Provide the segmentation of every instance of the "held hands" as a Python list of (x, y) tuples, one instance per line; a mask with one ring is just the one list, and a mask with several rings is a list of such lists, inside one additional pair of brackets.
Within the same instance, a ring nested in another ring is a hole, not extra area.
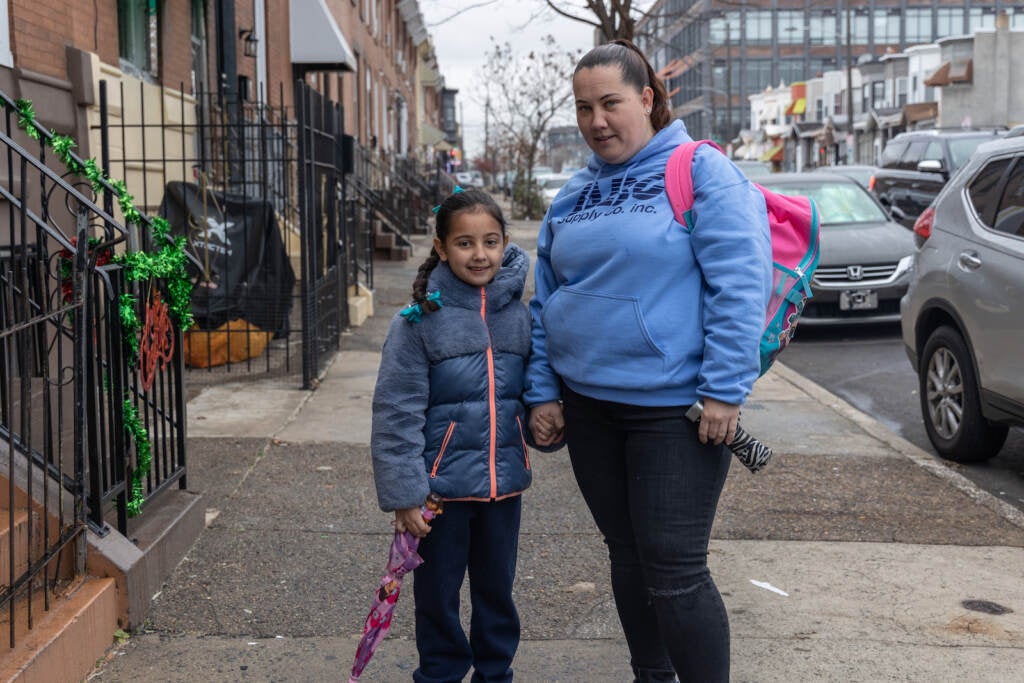
[(734, 437), (738, 422), (740, 406), (726, 403), (710, 398), (703, 398), (704, 408), (698, 426), (698, 436), (702, 444), (710, 442), (716, 445), (723, 443), (727, 445), (731, 443)]
[(419, 507), (395, 510), (395, 516), (394, 527), (400, 532), (408, 532), (417, 537), (421, 538), (427, 535), (431, 529), (430, 525), (423, 519), (423, 510)]
[(565, 424), (561, 404), (557, 400), (534, 406), (530, 411), (529, 424), (536, 445), (544, 447), (554, 444), (564, 439)]

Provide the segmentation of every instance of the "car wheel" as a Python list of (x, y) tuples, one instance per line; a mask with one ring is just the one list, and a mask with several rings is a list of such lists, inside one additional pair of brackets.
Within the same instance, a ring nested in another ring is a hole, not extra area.
[(988, 421), (982, 414), (977, 380), (969, 351), (961, 335), (950, 327), (944, 326), (935, 330), (927, 340), (922, 354), (919, 375), (919, 389), (924, 422), (929, 439), (940, 456), (956, 462), (975, 462), (989, 459), (998, 453), (1007, 438), (1008, 427)]

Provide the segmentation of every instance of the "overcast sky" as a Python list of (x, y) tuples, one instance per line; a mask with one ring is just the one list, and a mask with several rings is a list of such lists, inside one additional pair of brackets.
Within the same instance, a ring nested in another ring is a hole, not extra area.
[[(545, 9), (542, 0), (420, 0), (421, 11), (434, 44), (439, 66), (447, 87), (458, 89), (457, 101), (461, 109), (467, 158), (479, 156), (483, 152), (484, 130), (484, 107), (474, 101), (473, 85), (475, 73), (480, 69), (491, 46), (490, 36), (494, 36), (499, 42), (509, 42), (517, 52), (525, 54), (531, 49), (542, 47), (540, 37), (549, 33), (555, 36), (566, 50), (587, 49), (593, 45), (593, 28), (587, 25), (567, 19)], [(574, 121), (572, 109), (568, 107), (565, 121)], [(529, 19), (538, 12), (542, 12), (539, 18)]]

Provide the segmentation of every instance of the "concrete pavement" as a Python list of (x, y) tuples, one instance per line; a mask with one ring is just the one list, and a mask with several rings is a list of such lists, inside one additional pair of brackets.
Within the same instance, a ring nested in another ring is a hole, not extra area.
[[(785, 357), (760, 381), (743, 413), (744, 426), (776, 450), (772, 463), (756, 476), (735, 463), (725, 487), (711, 545), (710, 564), (729, 611), (732, 628), (732, 676), (734, 681), (1008, 681), (1024, 670), (1024, 515), (981, 490), (899, 436), (784, 365)], [(254, 380), (206, 386), (189, 403), (189, 482), (206, 500), (208, 527), (155, 599), (145, 628), (114, 649), (91, 677), (97, 681), (345, 681), (390, 539), (390, 516), (377, 509), (368, 449), (370, 403), (382, 339), (392, 313), (406, 303), (414, 272), (428, 247), (420, 237), (413, 261), (375, 264), (376, 316), (349, 334), (316, 391), (301, 391), (298, 379)], [(611, 598), (605, 549), (576, 488), (565, 451), (534, 455), (535, 484), (525, 495), (516, 595), (523, 623), (523, 640), (515, 666), (517, 681), (630, 681), (628, 657)], [(381, 645), (361, 680), (408, 682), (416, 664), (410, 593), (400, 600), (390, 638)], [(512, 239), (531, 249), (537, 223), (514, 223)]]

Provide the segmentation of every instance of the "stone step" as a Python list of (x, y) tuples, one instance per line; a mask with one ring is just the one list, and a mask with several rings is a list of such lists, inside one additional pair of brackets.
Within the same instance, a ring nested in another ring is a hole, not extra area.
[[(117, 625), (115, 580), (111, 578), (86, 577), (73, 582), (57, 594), (51, 594), (49, 611), (44, 611), (42, 594), (36, 590), (32, 596), (33, 629), (27, 628), (28, 598), (24, 593), (15, 600), (15, 646), (0, 657), (0, 680), (12, 683), (48, 683), (83, 680), (93, 669), (95, 663), (111, 646)], [(9, 612), (4, 610), (0, 631), (7, 641), (9, 630)]]

